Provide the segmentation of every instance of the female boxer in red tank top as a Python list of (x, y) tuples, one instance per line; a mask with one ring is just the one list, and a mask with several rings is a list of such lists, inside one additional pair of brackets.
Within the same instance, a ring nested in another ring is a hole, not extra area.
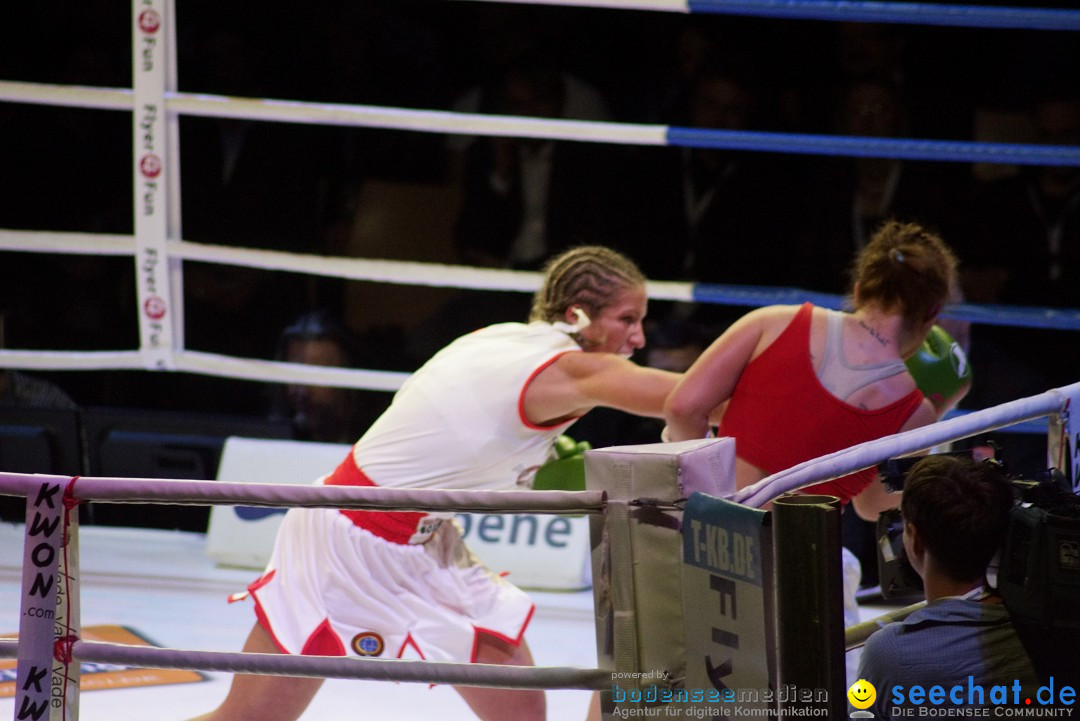
[[(736, 439), (736, 480), (738, 489), (804, 461), (870, 440), (931, 423), (938, 417), (931, 401), (924, 399), (901, 361), (918, 351), (955, 283), (956, 258), (939, 237), (914, 224), (889, 221), (882, 226), (855, 260), (851, 296), (853, 309), (834, 320), (832, 361), (826, 358), (830, 310), (809, 305), (757, 308), (737, 321), (702, 354), (668, 398), (664, 411), (671, 440), (702, 438), (708, 431), (710, 413), (726, 403), (718, 433)], [(873, 469), (806, 489), (853, 501), (860, 516), (874, 520), (880, 511), (897, 504), (873, 478)], [(882, 368), (894, 367), (897, 372), (881, 377)]]

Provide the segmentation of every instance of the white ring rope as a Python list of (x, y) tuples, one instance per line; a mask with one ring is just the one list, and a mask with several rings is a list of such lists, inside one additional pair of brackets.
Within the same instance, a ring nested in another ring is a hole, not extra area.
[[(93, 500), (115, 502), (145, 503), (152, 502), (182, 505), (238, 504), (271, 507), (335, 508), (406, 511), (436, 510), (458, 512), (550, 513), (557, 514), (601, 513), (607, 501), (602, 491), (578, 491), (401, 489), (377, 487), (241, 483), (225, 481), (200, 481), (177, 479), (80, 477), (74, 481), (70, 496), (77, 501)], [(71, 477), (39, 474), (0, 473), (0, 493), (29, 496), (45, 484), (65, 486), (72, 481)]]
[[(165, 99), (167, 112), (193, 116), (250, 119), (264, 121), (408, 130), (421, 132), (542, 138), (562, 140), (641, 145), (665, 145), (667, 125), (557, 119), (410, 109), (354, 104), (338, 104), (173, 92), (166, 92)], [(0, 80), (0, 100), (85, 108), (133, 110), (134, 94), (131, 89), (93, 88)]]
[[(167, 246), (170, 257), (224, 263), (271, 270), (300, 271), (332, 277), (363, 281), (466, 289), (532, 293), (541, 286), (542, 276), (539, 272), (484, 268), (461, 265), (337, 257), (327, 257), (181, 241)], [(693, 301), (693, 284), (688, 282), (666, 281), (647, 281), (647, 292), (650, 298), (657, 300)]]
[(255, 99), (201, 94), (167, 93), (166, 100), (167, 110), (195, 116), (253, 119), (282, 122), (409, 130), (423, 132), (541, 138), (561, 140), (646, 145), (666, 145), (666, 127), (662, 125), (634, 124), (611, 122), (558, 119), (410, 109), (363, 105), (317, 103), (272, 99)]
[(32, 368), (36, 370), (139, 370), (146, 369), (142, 354), (138, 351), (47, 351), (7, 349), (0, 349), (0, 367), (21, 368)]
[[(483, 664), (438, 663), (389, 659), (373, 659), (195, 651), (133, 646), (100, 642), (78, 641), (72, 645), (72, 657), (77, 660), (132, 665), (147, 668), (162, 668), (201, 671), (223, 671), (277, 675), (342, 678), (520, 688), (603, 689), (611, 685), (611, 673), (606, 671), (563, 667), (520, 667)], [(16, 658), (18, 654), (18, 639), (0, 639), (0, 658)]]
[[(244, 380), (351, 388), (392, 392), (399, 388), (410, 375), (403, 372), (349, 369), (236, 357), (196, 351), (179, 351), (172, 354), (174, 370)], [(33, 368), (40, 371), (53, 370), (146, 370), (144, 356), (138, 351), (49, 351), (0, 349), (0, 367)]]
[(474, 0), (481, 2), (507, 3), (514, 4), (567, 6), (633, 10), (654, 11), (688, 13), (690, 9), (687, 0)]
[[(400, 388), (410, 374), (402, 372), (339, 368), (245, 358), (195, 351), (180, 351), (172, 354), (175, 370), (236, 379), (283, 383), (297, 383), (307, 385), (319, 385), (393, 392)], [(0, 364), (4, 360), (0, 354)]]
[[(215, 262), (259, 269), (298, 272), (360, 281), (508, 292), (534, 292), (541, 284), (541, 274), (534, 272), (490, 269), (459, 265), (320, 256), (172, 240), (164, 245), (169, 257), (192, 261)], [(263, 382), (299, 383), (395, 392), (410, 374), (399, 372), (325, 367), (237, 357), (179, 349), (171, 355), (174, 370)], [(132, 255), (136, 244), (132, 236), (57, 232), (0, 230), (0, 250), (97, 255)], [(137, 351), (49, 351), (0, 349), (0, 367), (31, 367), (41, 370), (71, 370), (146, 369), (145, 358)], [(669, 281), (648, 281), (648, 297), (658, 300), (693, 301), (693, 284)]]
[(10, 101), (66, 107), (78, 107), (92, 109), (131, 111), (133, 106), (133, 91), (129, 89), (53, 84), (0, 80), (0, 101)]
[(327, 257), (280, 251), (264, 250), (181, 241), (167, 244), (169, 256), (186, 260), (215, 262), (269, 270), (294, 271), (353, 280), (438, 287), (450, 287), (485, 290), (533, 292), (540, 286), (541, 276), (538, 272), (505, 270), (445, 264), (338, 257)]
[(472, 663), (457, 663), (347, 657), (305, 656), (180, 650), (76, 640), (72, 647), (72, 657), (78, 660), (105, 663), (116, 663), (142, 667), (235, 672), (290, 676), (322, 677), (523, 689), (610, 689), (611, 671), (565, 667), (515, 666)]
[[(213, 262), (267, 270), (298, 272), (350, 280), (435, 287), (532, 293), (540, 286), (542, 276), (539, 272), (493, 269), (462, 265), (357, 258), (341, 256), (323, 256), (184, 241), (171, 241), (166, 245), (169, 257), (192, 261)], [(0, 229), (0, 250), (95, 255), (132, 255), (135, 249), (134, 237), (125, 235)], [(658, 300), (693, 301), (693, 283), (674, 281), (648, 281), (648, 297)]]
[(90, 255), (133, 256), (135, 250), (135, 239), (130, 235), (43, 231), (14, 230), (0, 229), (0, 250), (46, 253)]
[[(128, 665), (137, 667), (275, 675), (443, 684), (522, 689), (569, 689), (596, 690), (608, 688), (611, 682), (610, 671), (565, 667), (529, 667), (471, 663), (434, 662), (346, 657), (304, 656), (171, 649), (79, 640), (71, 645), (71, 660)], [(17, 658), (18, 640), (0, 639), (0, 658)]]

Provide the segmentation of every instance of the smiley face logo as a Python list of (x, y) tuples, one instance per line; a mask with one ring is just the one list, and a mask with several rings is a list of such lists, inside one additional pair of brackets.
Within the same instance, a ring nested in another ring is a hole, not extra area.
[(848, 699), (852, 706), (858, 709), (865, 709), (872, 705), (876, 698), (876, 690), (873, 685), (864, 679), (860, 679), (850, 687), (847, 694)]

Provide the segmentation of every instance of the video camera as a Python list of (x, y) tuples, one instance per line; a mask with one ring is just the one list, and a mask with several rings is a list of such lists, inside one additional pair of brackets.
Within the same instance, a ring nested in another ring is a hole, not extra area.
[[(1044, 627), (1080, 629), (1080, 497), (1073, 493), (1065, 476), (1055, 468), (1018, 478), (1008, 477), (1001, 462), (990, 459), (982, 462), (993, 464), (1005, 474), (1015, 491), (1016, 499), (996, 573), (996, 588), (1014, 618)], [(923, 582), (907, 560), (902, 541), (903, 523), (899, 509), (880, 514), (877, 524), (877, 552), (881, 592), (885, 599), (921, 594)], [(890, 491), (901, 491), (907, 472), (920, 458), (903, 458), (884, 461), (878, 468), (881, 480)], [(945, 455), (970, 455), (970, 451), (956, 451)]]

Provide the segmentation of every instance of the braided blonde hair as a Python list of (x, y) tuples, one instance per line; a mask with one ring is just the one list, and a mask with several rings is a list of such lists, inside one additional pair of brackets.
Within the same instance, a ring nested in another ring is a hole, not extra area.
[(581, 305), (589, 315), (595, 315), (614, 302), (619, 294), (627, 289), (645, 285), (646, 278), (632, 260), (618, 252), (603, 246), (579, 246), (568, 250), (549, 260), (544, 268), (544, 282), (534, 295), (529, 320), (552, 322), (562, 320), (567, 309), (576, 304)]

